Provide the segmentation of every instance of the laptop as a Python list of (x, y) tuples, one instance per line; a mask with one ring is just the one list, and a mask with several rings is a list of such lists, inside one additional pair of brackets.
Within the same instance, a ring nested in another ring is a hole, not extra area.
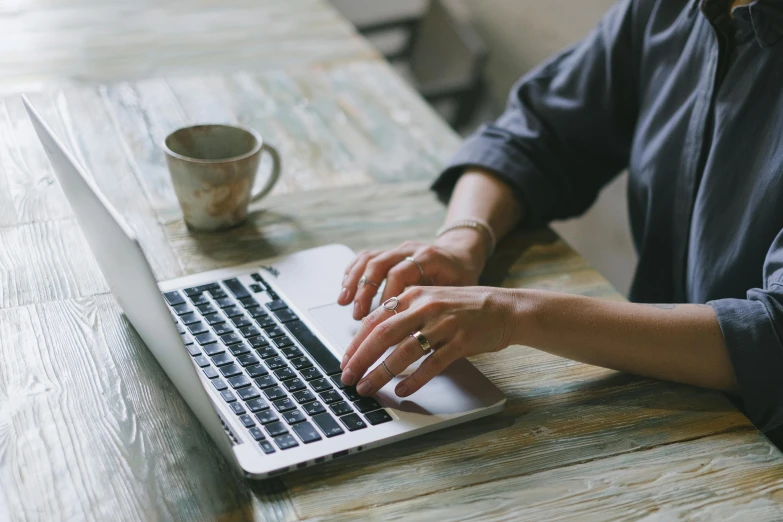
[(344, 270), (355, 254), (345, 245), (329, 245), (280, 257), (192, 275), (158, 283), (133, 232), (26, 98), (23, 99), (29, 116), (101, 270), (121, 308), (150, 351), (226, 458), (249, 478), (262, 479), (493, 414), (503, 409), (506, 397), (467, 360), (459, 360), (409, 398), (401, 399), (393, 393), (396, 382), (415, 369), (415, 365), (370, 398), (363, 398), (341, 382), (340, 359), (360, 323), (353, 320), (350, 309), (336, 304)]

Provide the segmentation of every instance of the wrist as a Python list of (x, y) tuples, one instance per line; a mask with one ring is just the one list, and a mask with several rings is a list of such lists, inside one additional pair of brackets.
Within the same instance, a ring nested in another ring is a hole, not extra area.
[(488, 255), (486, 244), (486, 240), (479, 230), (467, 228), (458, 228), (447, 232), (435, 239), (434, 244), (447, 249), (453, 252), (457, 252), (467, 256), (472, 265), (476, 268), (478, 273), (482, 272), (486, 263)]
[(545, 291), (524, 289), (509, 289), (510, 313), (508, 314), (509, 322), (507, 329), (509, 333), (509, 344), (535, 347), (539, 345), (541, 336), (547, 335), (542, 331), (551, 301), (559, 294)]

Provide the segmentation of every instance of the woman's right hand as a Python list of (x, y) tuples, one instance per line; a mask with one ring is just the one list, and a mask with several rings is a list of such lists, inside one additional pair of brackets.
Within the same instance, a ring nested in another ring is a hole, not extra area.
[[(486, 262), (486, 241), (479, 231), (469, 229), (455, 229), (438, 238), (431, 244), (414, 241), (407, 241), (395, 249), (361, 252), (346, 270), (342, 289), (337, 302), (344, 306), (354, 302), (353, 319), (360, 320), (369, 314), (372, 301), (384, 281), (386, 282), (380, 302), (401, 294), (407, 287), (417, 285), (454, 286), (467, 286), (476, 285)], [(367, 283), (359, 284), (362, 276), (366, 277)], [(418, 264), (405, 260), (412, 256)]]

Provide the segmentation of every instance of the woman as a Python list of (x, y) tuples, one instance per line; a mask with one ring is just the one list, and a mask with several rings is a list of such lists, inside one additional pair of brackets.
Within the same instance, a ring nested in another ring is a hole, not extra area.
[[(506, 113), (468, 139), (432, 188), (450, 202), (446, 222), (432, 245), (408, 243), (390, 251), (361, 253), (347, 270), (339, 304), (353, 304), (355, 318), (364, 320), (343, 361), (343, 381), (370, 396), (426, 353), (419, 368), (395, 387), (397, 395), (409, 396), (456, 359), (520, 343), (579, 361), (636, 374), (725, 391), (738, 396), (749, 418), (767, 432), (783, 423), (783, 134), (783, 2), (779, 0), (737, 1), (717, 0), (620, 0), (588, 38), (524, 77), (513, 89)], [(629, 171), (629, 208), (634, 240), (640, 257), (628, 304), (540, 291), (475, 287), (496, 241), (517, 226), (530, 227), (580, 214), (592, 204), (600, 188), (625, 168)], [(371, 300), (385, 280), (381, 307), (370, 311)], [(388, 348), (399, 343), (395, 351), (369, 374), (368, 370)]]

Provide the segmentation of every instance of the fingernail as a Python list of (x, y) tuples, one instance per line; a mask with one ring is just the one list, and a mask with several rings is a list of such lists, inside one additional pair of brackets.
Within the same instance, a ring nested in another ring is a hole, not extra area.
[(355, 377), (353, 371), (349, 369), (348, 369), (343, 372), (342, 377), (342, 382), (347, 385), (351, 385), (354, 383)]
[(401, 382), (396, 388), (395, 392), (398, 396), (403, 397), (408, 395), (408, 386), (404, 383), (406, 382)]
[(367, 380), (362, 380), (357, 386), (357, 391), (360, 395), (365, 396), (370, 395), (372, 391), (372, 384)]
[[(348, 275), (349, 274), (345, 273), (343, 278), (343, 282), (347, 279)], [(344, 288), (343, 290), (345, 290)]]
[(341, 291), (339, 296), (339, 300), (341, 301), (345, 299), (348, 293), (348, 289), (345, 287), (343, 287)]

